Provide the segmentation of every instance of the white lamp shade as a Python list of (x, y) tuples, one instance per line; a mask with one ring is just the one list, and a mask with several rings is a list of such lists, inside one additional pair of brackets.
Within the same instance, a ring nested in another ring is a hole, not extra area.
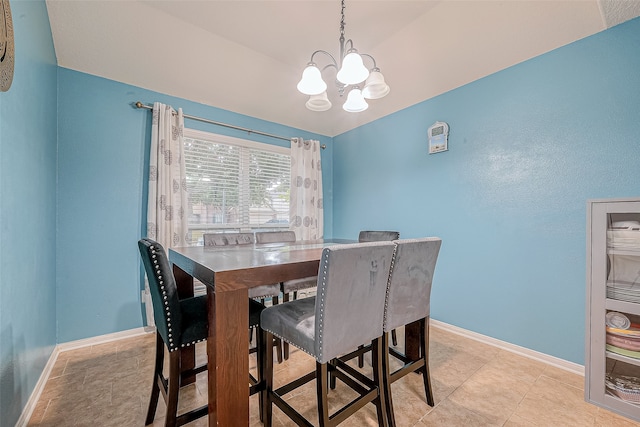
[(364, 98), (360, 89), (356, 87), (350, 91), (348, 95), (347, 100), (343, 106), (343, 109), (348, 112), (360, 112), (364, 111), (368, 108), (368, 104)]
[(384, 76), (378, 71), (372, 71), (367, 79), (365, 86), (362, 92), (364, 97), (368, 99), (378, 99), (383, 97), (387, 95), (390, 90), (389, 86), (385, 83)]
[(322, 79), (321, 73), (319, 69), (314, 65), (309, 65), (304, 69), (302, 77), (300, 81), (297, 86), (297, 89), (302, 93), (306, 95), (318, 95), (326, 91), (327, 87), (326, 83)]
[(356, 51), (352, 51), (344, 57), (341, 69), (338, 72), (336, 76), (337, 80), (346, 85), (353, 85), (365, 81), (369, 75), (369, 70), (364, 66), (362, 58)]
[(331, 109), (332, 105), (327, 96), (326, 91), (318, 95), (314, 95), (310, 96), (309, 100), (305, 104), (308, 109), (314, 111), (325, 111)]

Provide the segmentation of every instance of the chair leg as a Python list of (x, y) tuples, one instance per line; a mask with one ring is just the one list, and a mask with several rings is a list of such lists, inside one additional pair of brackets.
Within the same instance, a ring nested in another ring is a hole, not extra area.
[(387, 398), (387, 394), (385, 378), (385, 370), (383, 366), (384, 357), (383, 350), (383, 338), (378, 338), (372, 342), (372, 351), (371, 349), (373, 372), (373, 377), (374, 383), (378, 389), (378, 395), (374, 402), (377, 410), (378, 424), (380, 426), (387, 427), (389, 424), (387, 410), (388, 404), (390, 407), (390, 402)]
[(317, 395), (318, 411), (319, 427), (325, 427), (330, 425), (328, 402), (328, 375), (327, 364), (316, 362), (316, 375)]
[(393, 402), (391, 390), (391, 373), (392, 373), (390, 364), (389, 343), (389, 336), (385, 333), (382, 338), (382, 379), (382, 388), (384, 389), (386, 410), (388, 421), (388, 425), (391, 427), (396, 427), (393, 407)]
[[(365, 367), (364, 366), (364, 353), (358, 356), (358, 366), (361, 368)], [(361, 345), (357, 348), (360, 350), (365, 347)]]
[(159, 333), (156, 331), (156, 353), (152, 388), (145, 425), (149, 425), (152, 424), (155, 417), (160, 391), (160, 386), (159, 384), (162, 373), (164, 361), (164, 343)]
[[(257, 378), (258, 384), (264, 383), (264, 363), (263, 359), (265, 354), (265, 350), (263, 340), (263, 335), (261, 332), (259, 327), (256, 328), (256, 345), (257, 347), (256, 356)], [(259, 409), (260, 421), (264, 423), (264, 404), (263, 400), (264, 388), (259, 393)]]
[(263, 422), (265, 427), (272, 427), (272, 401), (271, 394), (273, 391), (273, 348), (274, 338), (272, 334), (261, 329), (259, 331), (262, 335), (262, 347), (263, 355), (262, 360), (263, 366), (262, 370), (265, 387), (264, 391), (260, 391), (260, 399), (262, 402), (262, 408), (264, 412), (263, 417)]
[[(274, 338), (276, 346), (277, 352), (277, 359), (278, 363), (282, 363), (283, 361), (283, 346), (282, 341), (278, 338)], [(272, 305), (277, 305), (279, 302), (279, 298), (278, 296), (274, 296), (273, 298), (272, 296)], [(283, 303), (285, 299), (283, 295)]]
[[(288, 360), (289, 356), (289, 343), (285, 342), (282, 343), (282, 348), (283, 358), (284, 360)], [(289, 301), (289, 293), (283, 293), (283, 303)], [(294, 300), (298, 298), (295, 297), (297, 296), (297, 292), (294, 292)]]
[(398, 345), (396, 329), (394, 329), (391, 331), (392, 339), (392, 343), (394, 347)]
[(429, 369), (429, 316), (420, 321), (421, 337), (421, 352), (424, 359), (424, 365), (421, 369), (425, 389), (426, 399), (429, 406), (434, 407), (434, 399), (431, 385)]
[(176, 426), (178, 398), (180, 386), (181, 366), (181, 351), (177, 351), (169, 352), (170, 361), (167, 398), (167, 405), (165, 427), (174, 427)]

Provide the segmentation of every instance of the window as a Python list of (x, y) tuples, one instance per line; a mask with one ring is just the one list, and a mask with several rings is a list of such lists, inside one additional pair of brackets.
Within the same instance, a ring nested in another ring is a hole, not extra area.
[(290, 192), (290, 148), (281, 147), (188, 129), (184, 131), (184, 148), (189, 205), (188, 220), (192, 241), (201, 243), (204, 232), (239, 231), (249, 231), (267, 229), (288, 228)]

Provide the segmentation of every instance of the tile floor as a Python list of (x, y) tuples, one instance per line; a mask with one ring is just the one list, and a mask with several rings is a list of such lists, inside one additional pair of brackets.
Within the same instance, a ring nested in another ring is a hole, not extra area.
[[(426, 404), (421, 380), (418, 375), (409, 375), (392, 386), (397, 423), (399, 427), (450, 426), (640, 426), (639, 424), (583, 401), (583, 377), (449, 332), (432, 326), (430, 345), (432, 383), (436, 404), (433, 409)], [(61, 353), (30, 419), (29, 426), (144, 426), (154, 360), (154, 334), (142, 336)], [(314, 368), (314, 360), (295, 348), (287, 362), (275, 366), (275, 380), (277, 384)], [(202, 373), (194, 385), (186, 386), (181, 392), (180, 408), (204, 404), (206, 400), (206, 373)], [(291, 396), (298, 410), (313, 420), (315, 408), (315, 386), (312, 382)], [(368, 405), (342, 425), (346, 427), (376, 426), (375, 408)], [(257, 396), (252, 396), (250, 405), (251, 427), (261, 426), (257, 413)], [(273, 424), (277, 427), (294, 425), (275, 407)], [(345, 386), (340, 384), (332, 396), (337, 401), (344, 401), (351, 396)], [(164, 426), (164, 403), (161, 397), (154, 426)], [(189, 426), (207, 426), (206, 417), (192, 422)], [(202, 345), (198, 350), (198, 357), (203, 359), (205, 349)]]

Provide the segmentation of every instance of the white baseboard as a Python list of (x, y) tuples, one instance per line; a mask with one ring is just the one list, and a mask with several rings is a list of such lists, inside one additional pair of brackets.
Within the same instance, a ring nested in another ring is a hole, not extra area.
[(20, 417), (16, 423), (16, 427), (26, 427), (28, 423), (47, 382), (60, 353), (67, 351), (85, 347), (143, 335), (149, 333), (155, 332), (155, 328), (144, 327), (90, 338), (59, 344), (55, 346), (41, 374), (39, 379), (34, 388), (29, 399), (24, 407)]
[(60, 352), (57, 345), (56, 345), (53, 350), (38, 380), (19, 418), (16, 423), (16, 427), (26, 427), (29, 421), (37, 403), (43, 391)]
[(156, 330), (143, 327), (133, 329), (109, 334), (59, 344), (57, 346), (61, 352), (63, 352), (89, 346), (106, 343), (132, 337), (143, 335)]
[(436, 320), (430, 318), (430, 325), (465, 337), (471, 339), (521, 355), (576, 374), (584, 376), (584, 366), (579, 364), (562, 359), (503, 341), (484, 335), (461, 328)]

